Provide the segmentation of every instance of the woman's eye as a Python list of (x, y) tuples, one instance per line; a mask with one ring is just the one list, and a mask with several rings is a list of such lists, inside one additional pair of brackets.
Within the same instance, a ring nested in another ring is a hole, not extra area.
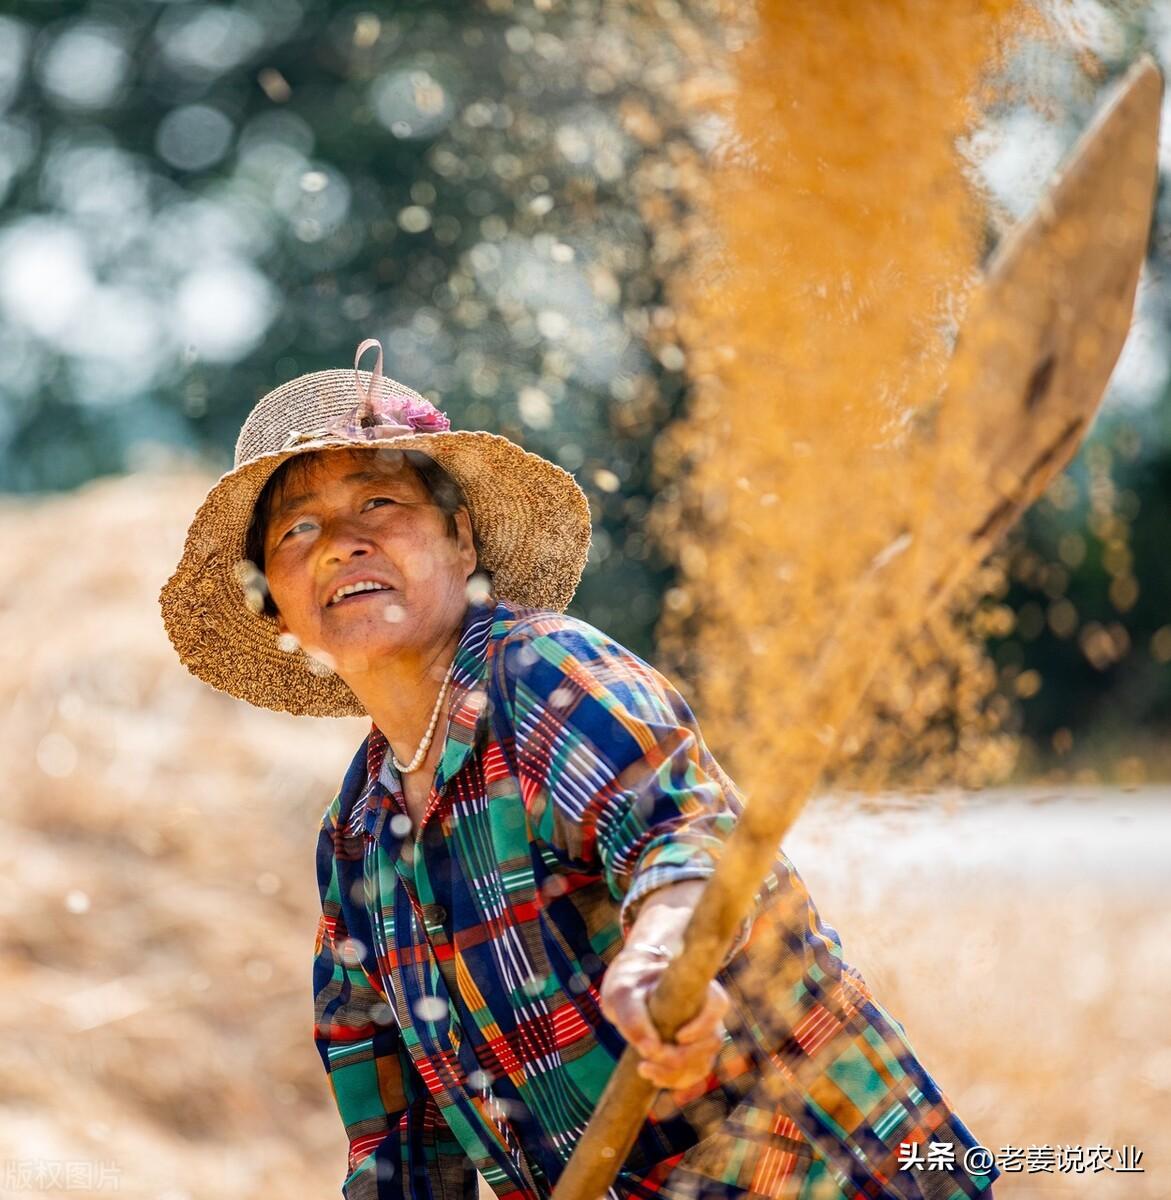
[(367, 501), (365, 508), (378, 504), (392, 504), (397, 502), (392, 499), (394, 498), (384, 497), (373, 497)]
[(281, 541), (286, 539), (297, 532), (312, 528), (312, 523), (308, 521), (302, 521), (291, 527), (282, 535)]

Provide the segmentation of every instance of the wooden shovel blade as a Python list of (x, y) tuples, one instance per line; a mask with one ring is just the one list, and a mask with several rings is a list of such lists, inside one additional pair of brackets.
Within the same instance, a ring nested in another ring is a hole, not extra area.
[(1092, 422), (1129, 331), (1137, 286), (1151, 226), (1158, 171), (1158, 135), (1163, 86), (1161, 72), (1149, 57), (1132, 67), (1077, 143), (1031, 216), (1004, 239), (974, 295), (951, 362), (932, 438), (924, 448), (936, 486), (935, 503), (922, 528), (924, 565), (935, 577), (930, 596), (936, 602), (983, 557), (1071, 459)]

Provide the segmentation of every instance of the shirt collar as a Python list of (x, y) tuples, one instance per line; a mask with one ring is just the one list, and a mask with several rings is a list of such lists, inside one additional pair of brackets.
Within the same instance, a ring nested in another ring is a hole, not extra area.
[[(485, 716), (487, 705), (487, 660), (489, 637), (495, 616), (496, 600), (490, 596), (485, 602), (469, 603), (462, 620), (461, 633), (453, 658), (450, 715), (444, 746), (435, 779), (435, 785), (439, 792), (464, 764), (475, 743), (480, 720)], [(392, 763), (386, 736), (372, 720), (367, 745), (367, 775), (363, 795), (353, 810), (355, 833), (360, 825), (377, 838), (389, 814), (405, 811), (400, 774)]]

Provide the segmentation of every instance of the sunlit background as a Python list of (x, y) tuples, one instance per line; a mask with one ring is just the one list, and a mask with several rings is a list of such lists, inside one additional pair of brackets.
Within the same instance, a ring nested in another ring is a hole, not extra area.
[[(729, 571), (758, 624), (772, 597), (740, 553), (756, 529), (673, 538), (712, 477), (749, 491), (761, 522), (797, 520), (795, 497), (705, 449), (758, 423), (761, 447), (785, 441), (784, 406), (740, 395), (736, 422), (709, 397), (721, 347), (707, 346), (695, 267), (723, 173), (746, 145), (799, 155), (793, 179), (824, 150), (849, 213), (897, 208), (899, 178), (956, 126), (936, 164), (972, 202), (948, 278), (958, 311), (975, 267), (1031, 205), (1112, 81), (1144, 49), (1171, 63), (1171, 9), (1165, 3), (970, 3), (978, 38), (958, 61), (963, 25), (914, 0), (823, 5), (786, 28), (767, 70), (751, 75), (757, 9), (716, 0), (490, 0), (366, 7), (323, 0), (7, 2), (0, 18), (0, 446), (5, 594), (0, 601), (0, 745), (11, 768), (1, 852), (0, 1195), (118, 1191), (157, 1199), (337, 1192), (345, 1147), (309, 1037), (315, 823), (364, 729), (362, 722), (301, 721), (248, 708), (189, 679), (164, 638), (155, 601), (197, 502), (230, 461), (239, 424), (260, 395), (301, 372), (348, 366), (361, 338), (383, 341), (387, 373), (429, 396), (461, 427), (497, 430), (572, 471), (589, 495), (595, 524), (589, 562), (571, 611), (672, 672), (710, 726), (713, 750), (737, 766), (736, 699), (717, 687), (716, 643), (686, 643)], [(1147, 1142), (1145, 1175), (1009, 1179), (1005, 1196), (1166, 1196), (1171, 1147), (1155, 1144), (1171, 1089), (1171, 1054), (1154, 993), (1166, 994), (1171, 923), (1165, 881), (1171, 701), (1171, 207), (1163, 181), (1132, 332), (1089, 440), (946, 620), (905, 651), (917, 674), (881, 678), (832, 778), (886, 788), (886, 799), (812, 806), (790, 848), (818, 903), (976, 1132), (990, 1143)], [(825, 219), (775, 278), (791, 318), (819, 288), (839, 286), (850, 230)], [(855, 282), (873, 297), (906, 295), (911, 231), (891, 234), (890, 278), (874, 254)], [(772, 103), (841, 69), (821, 108)], [(837, 104), (876, 78), (890, 107)], [(777, 225), (818, 211), (762, 194)], [(826, 445), (845, 420), (831, 385), (824, 401)], [(953, 860), (932, 841), (942, 810), (954, 820)], [(768, 694), (754, 685), (747, 704), (766, 738)], [(968, 77), (979, 87), (948, 95), (947, 121), (929, 105)], [(1166, 110), (1160, 167), (1171, 170), (1171, 113)], [(769, 687), (795, 688), (778, 659)], [(850, 333), (826, 329), (846, 362)]]

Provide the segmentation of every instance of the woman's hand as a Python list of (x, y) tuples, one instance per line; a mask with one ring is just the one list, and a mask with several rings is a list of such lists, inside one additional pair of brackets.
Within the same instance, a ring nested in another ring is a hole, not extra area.
[(709, 986), (704, 1008), (697, 1016), (679, 1029), (674, 1042), (665, 1043), (656, 1031), (647, 1007), (649, 995), (668, 963), (665, 958), (642, 946), (633, 938), (607, 968), (600, 991), (603, 1013), (641, 1056), (638, 1073), (659, 1087), (674, 1090), (689, 1088), (709, 1075), (725, 1035), (723, 1017), (729, 1006), (728, 993), (714, 980)]
[(723, 1018), (730, 1004), (726, 991), (716, 982), (710, 983), (703, 1010), (677, 1031), (674, 1041), (666, 1044), (656, 1030), (647, 1007), (648, 998), (671, 957), (680, 950), (688, 921), (705, 888), (704, 880), (689, 880), (655, 889), (643, 899), (624, 946), (606, 970), (600, 991), (603, 1013), (643, 1058), (638, 1072), (657, 1086), (673, 1090), (688, 1088), (707, 1077), (726, 1034)]

